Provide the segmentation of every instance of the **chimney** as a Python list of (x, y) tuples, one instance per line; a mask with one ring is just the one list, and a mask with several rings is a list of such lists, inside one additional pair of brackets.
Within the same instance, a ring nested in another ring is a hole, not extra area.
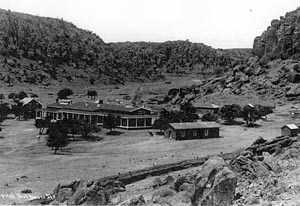
[(103, 100), (98, 100), (97, 104), (97, 108), (98, 107), (102, 106), (100, 105), (103, 104)]

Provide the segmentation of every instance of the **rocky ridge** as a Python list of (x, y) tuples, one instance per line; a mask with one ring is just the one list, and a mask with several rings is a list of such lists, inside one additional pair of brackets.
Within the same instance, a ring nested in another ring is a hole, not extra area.
[(190, 74), (211, 75), (215, 70), (224, 69), (228, 69), (237, 64), (243, 61), (250, 56), (251, 50), (247, 49), (226, 50), (216, 49), (201, 43), (194, 43), (187, 41), (169, 41), (161, 43), (149, 42), (138, 42), (106, 43), (98, 36), (92, 32), (77, 27), (73, 24), (60, 19), (36, 16), (0, 9), (0, 80), (11, 85), (19, 83), (34, 84), (51, 84), (57, 82), (67, 83), (82, 80), (88, 83), (123, 84), (130, 81), (139, 82), (154, 81), (163, 80), (172, 74), (178, 76)]
[(271, 25), (267, 29), (267, 30), (262, 33), (262, 35), (255, 38), (253, 46), (253, 54), (256, 56), (265, 58), (265, 60), (271, 60), (276, 58), (280, 58), (284, 59), (291, 58), (299, 59), (300, 47), (300, 8), (297, 8), (296, 10), (286, 13), (285, 16), (281, 16), (280, 19), (276, 19), (272, 20)]

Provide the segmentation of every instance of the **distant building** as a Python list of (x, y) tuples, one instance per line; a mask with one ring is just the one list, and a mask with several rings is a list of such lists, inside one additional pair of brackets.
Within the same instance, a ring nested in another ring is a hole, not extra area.
[(209, 113), (216, 114), (218, 113), (220, 109), (218, 105), (214, 104), (205, 104), (194, 102), (196, 103), (191, 104), (196, 108), (196, 113), (201, 114), (205, 114)]
[(213, 122), (187, 122), (183, 123), (169, 123), (168, 127), (164, 132), (164, 136), (167, 138), (179, 140), (194, 139), (210, 138), (214, 138), (219, 137), (220, 126), (217, 123)]
[(36, 113), (37, 108), (38, 109), (41, 109), (42, 108), (42, 104), (40, 102), (33, 98), (27, 97), (19, 101), (21, 103), (22, 103), (24, 111), (26, 111), (26, 114), (23, 114), (28, 118), (34, 118)]
[(112, 104), (103, 104), (100, 102), (96, 103), (90, 102), (78, 102), (74, 103), (70, 102), (56, 102), (58, 103), (49, 104), (46, 109), (40, 109), (36, 111), (36, 119), (42, 119), (49, 118), (50, 120), (75, 119), (81, 121), (86, 121), (93, 124), (103, 125), (104, 117), (110, 114), (115, 115), (119, 117), (119, 121), (117, 124), (119, 128), (130, 129), (138, 129), (151, 128), (154, 122), (158, 117), (157, 113), (149, 108), (143, 107), (137, 107), (120, 105)]
[(281, 129), (281, 135), (284, 136), (289, 136), (291, 137), (296, 136), (300, 133), (300, 129), (299, 126), (298, 126), (295, 124), (286, 124), (288, 125), (284, 125)]

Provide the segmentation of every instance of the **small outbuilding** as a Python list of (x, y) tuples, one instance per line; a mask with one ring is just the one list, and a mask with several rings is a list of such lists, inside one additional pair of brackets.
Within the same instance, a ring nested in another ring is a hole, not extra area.
[(196, 108), (196, 112), (199, 114), (205, 114), (209, 113), (216, 114), (218, 113), (220, 109), (218, 105), (214, 104), (204, 104), (196, 102), (192, 104), (194, 108), (195, 107)]
[(219, 137), (220, 126), (217, 123), (213, 122), (187, 122), (183, 123), (169, 123), (168, 128), (164, 131), (164, 135), (166, 138), (179, 140), (196, 139), (211, 138), (215, 138)]
[(26, 110), (26, 114), (27, 118), (34, 118), (36, 113), (37, 108), (38, 109), (41, 109), (42, 108), (42, 104), (40, 102), (33, 98), (27, 97), (19, 101), (23, 106), (25, 112)]
[(291, 137), (299, 135), (297, 134), (300, 133), (300, 128), (295, 124), (286, 124), (288, 125), (284, 125), (281, 129), (281, 135), (284, 136), (289, 136)]

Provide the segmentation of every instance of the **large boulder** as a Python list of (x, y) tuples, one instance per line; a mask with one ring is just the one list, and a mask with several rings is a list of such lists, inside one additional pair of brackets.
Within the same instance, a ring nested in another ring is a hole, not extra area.
[(226, 206), (231, 204), (234, 198), (235, 190), (237, 182), (237, 178), (234, 172), (230, 170), (225, 162), (221, 157), (215, 157), (208, 160), (201, 168), (196, 178), (194, 187), (194, 191), (192, 197), (192, 205), (203, 206)]
[(82, 204), (93, 205), (107, 205), (110, 201), (110, 197), (119, 192), (125, 191), (125, 187), (123, 183), (116, 181), (108, 180), (110, 181), (95, 181), (89, 182), (81, 180), (79, 181), (73, 181), (72, 183), (64, 185), (59, 185), (55, 188), (54, 192), (55, 200), (60, 203), (66, 202), (70, 205), (78, 205)]

